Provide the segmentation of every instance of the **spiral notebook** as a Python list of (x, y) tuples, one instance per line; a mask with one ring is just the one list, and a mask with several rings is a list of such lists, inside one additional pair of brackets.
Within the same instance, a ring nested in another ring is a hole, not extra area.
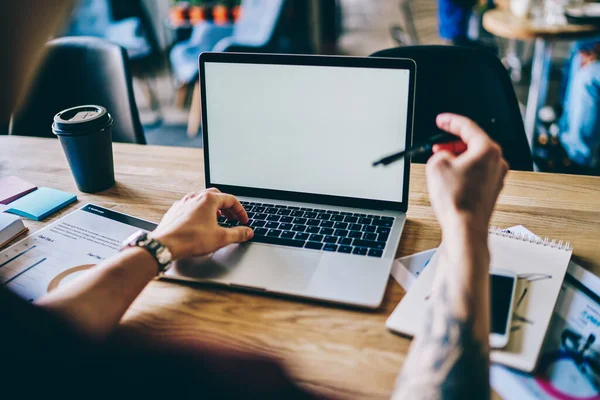
[[(545, 335), (563, 282), (572, 253), (570, 243), (525, 235), (508, 233), (496, 228), (490, 228), (488, 241), (491, 258), (490, 268), (495, 268), (515, 271), (518, 277), (511, 331), (509, 343), (505, 348), (491, 351), (491, 361), (531, 373), (536, 366)], [(417, 333), (424, 322), (424, 312), (427, 299), (431, 293), (439, 252), (436, 254), (388, 319), (386, 325), (389, 330), (412, 337)]]

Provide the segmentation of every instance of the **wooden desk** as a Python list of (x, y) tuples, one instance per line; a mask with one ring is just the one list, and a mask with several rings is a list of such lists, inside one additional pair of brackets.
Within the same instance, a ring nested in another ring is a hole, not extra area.
[(527, 19), (521, 19), (512, 14), (508, 9), (497, 9), (489, 11), (484, 14), (484, 28), (494, 35), (508, 39), (529, 40), (533, 40), (541, 38), (546, 39), (556, 39), (561, 40), (583, 38), (600, 33), (600, 27), (596, 25), (575, 25), (571, 24), (557, 25), (547, 25)]
[[(410, 342), (387, 331), (383, 324), (405, 293), (394, 280), (390, 280), (382, 308), (374, 312), (355, 310), (241, 293), (228, 290), (158, 281), (152, 282), (128, 311), (120, 329), (124, 332), (148, 337), (212, 341), (283, 357), (287, 362), (292, 373), (305, 385), (333, 394), (364, 398), (388, 398)], [(0, 177), (15, 174), (40, 186), (49, 186), (79, 194), (79, 202), (42, 223), (25, 221), (31, 229), (35, 230), (80, 206), (84, 202), (91, 202), (157, 222), (170, 205), (187, 192), (203, 188), (203, 154), (200, 149), (114, 144), (117, 185), (103, 194), (91, 195), (78, 193), (59, 144), (56, 140), (0, 136)], [(492, 223), (502, 227), (522, 224), (538, 234), (571, 240), (577, 260), (596, 273), (600, 273), (600, 178), (517, 172), (510, 172)], [(405, 255), (438, 246), (440, 238), (440, 231), (430, 208), (422, 165), (414, 165), (411, 174), (410, 204), (406, 226), (398, 255)]]
[(511, 40), (535, 40), (532, 70), (525, 119), (525, 128), (530, 145), (533, 144), (536, 122), (539, 109), (545, 105), (551, 69), (552, 53), (552, 45), (554, 41), (563, 40), (574, 40), (582, 38), (588, 38), (600, 35), (600, 26), (594, 25), (574, 25), (570, 24), (556, 25), (549, 25), (525, 19), (521, 19), (515, 16), (507, 9), (498, 9), (485, 12), (483, 20), (483, 25), (486, 30), (496, 36)]

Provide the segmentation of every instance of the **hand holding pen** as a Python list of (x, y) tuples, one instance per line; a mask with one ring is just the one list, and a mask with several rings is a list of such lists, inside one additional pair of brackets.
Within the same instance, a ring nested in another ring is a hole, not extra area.
[(458, 156), (468, 149), (466, 145), (459, 137), (453, 134), (445, 132), (441, 132), (432, 136), (423, 144), (411, 146), (407, 149), (385, 157), (373, 163), (373, 166), (383, 165), (386, 166), (403, 159), (406, 157), (410, 157), (432, 151), (435, 153), (442, 151), (447, 151)]
[(489, 223), (497, 198), (503, 186), (504, 178), (508, 170), (508, 165), (503, 157), (501, 148), (473, 121), (465, 117), (452, 114), (443, 114), (437, 117), (437, 124), (440, 129), (456, 135), (466, 146), (466, 150), (458, 155), (437, 146), (433, 149), (435, 153), (428, 161), (426, 167), (427, 185), (431, 204), (435, 214), (442, 227), (443, 236), (449, 238), (456, 234), (457, 229), (482, 234), (487, 231)]

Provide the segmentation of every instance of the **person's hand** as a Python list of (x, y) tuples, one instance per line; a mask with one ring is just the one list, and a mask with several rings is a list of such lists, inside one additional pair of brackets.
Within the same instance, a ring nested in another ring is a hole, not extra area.
[(228, 218), (237, 220), (243, 224), (248, 223), (248, 217), (244, 208), (234, 196), (222, 193), (214, 187), (207, 190), (188, 194), (181, 200), (174, 203), (164, 216), (161, 222), (151, 236), (167, 246), (173, 255), (173, 260), (194, 256), (206, 255), (230, 244), (244, 242), (251, 239), (255, 233), (250, 227), (241, 226), (230, 228), (223, 228), (218, 225), (217, 216), (222, 214)]
[(473, 229), (477, 232), (487, 232), (489, 222), (498, 196), (503, 186), (504, 178), (508, 170), (508, 165), (503, 158), (501, 149), (480, 127), (468, 118), (452, 114), (440, 114), (436, 121), (439, 128), (457, 136), (466, 144), (467, 148), (462, 154), (456, 155), (444, 150), (441, 146), (437, 145), (433, 147), (434, 154), (427, 163), (427, 182), (430, 199), (434, 212), (441, 226), (444, 235), (450, 235), (458, 229)]

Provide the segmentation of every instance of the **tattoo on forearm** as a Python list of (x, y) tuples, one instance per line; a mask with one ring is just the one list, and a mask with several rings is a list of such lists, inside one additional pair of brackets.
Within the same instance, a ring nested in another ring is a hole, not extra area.
[(448, 290), (444, 282), (428, 302), (428, 317), (423, 332), (415, 338), (401, 374), (397, 381), (393, 399), (490, 399), (489, 381), (489, 365), (488, 346), (473, 336), (473, 318), (458, 318), (453, 311), (456, 307), (448, 297)]

